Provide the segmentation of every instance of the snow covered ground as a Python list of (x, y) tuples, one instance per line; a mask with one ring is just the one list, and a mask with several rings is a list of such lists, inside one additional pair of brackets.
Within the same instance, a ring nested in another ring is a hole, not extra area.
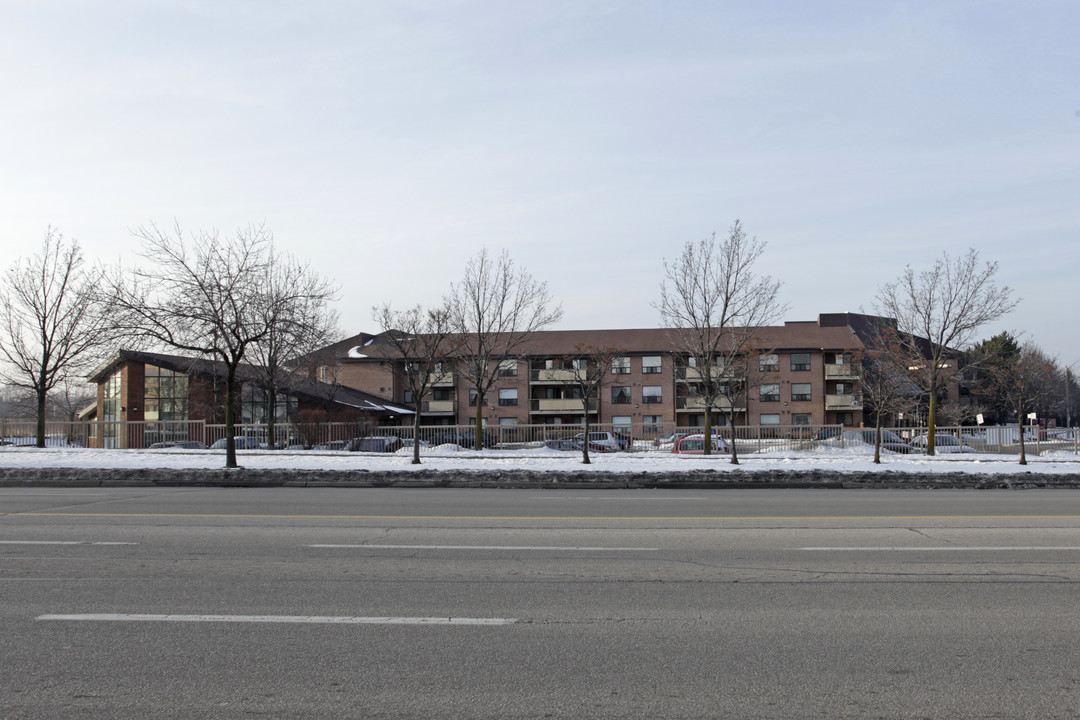
[[(407, 449), (389, 455), (327, 451), (237, 451), (240, 466), (255, 469), (352, 470), (386, 471), (445, 470), (460, 471), (514, 469), (537, 471), (579, 472), (600, 471), (634, 473), (689, 471), (711, 468), (716, 471), (822, 470), (857, 473), (873, 472), (998, 474), (1023, 472), (1057, 474), (1080, 474), (1080, 455), (1062, 451), (1040, 456), (1028, 455), (1029, 465), (1020, 467), (1017, 456), (972, 454), (935, 456), (884, 454), (882, 465), (873, 464), (872, 448), (822, 448), (816, 451), (740, 454), (740, 466), (732, 466), (727, 455), (704, 456), (676, 455), (663, 451), (591, 453), (592, 464), (583, 465), (580, 453), (544, 449), (468, 451), (451, 445), (423, 449), (421, 465), (411, 465), (411, 450)], [(0, 447), (0, 468), (137, 468), (216, 469), (224, 467), (224, 450), (99, 450), (75, 448), (36, 448), (5, 446)]]

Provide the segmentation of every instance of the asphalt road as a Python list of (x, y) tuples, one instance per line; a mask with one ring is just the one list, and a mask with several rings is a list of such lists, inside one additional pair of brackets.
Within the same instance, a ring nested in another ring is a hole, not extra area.
[(0, 489), (0, 718), (472, 717), (489, 718), (1068, 718), (1080, 715), (1080, 492), (1047, 490), (1009, 491), (884, 490), (566, 491), (354, 489), (30, 489)]

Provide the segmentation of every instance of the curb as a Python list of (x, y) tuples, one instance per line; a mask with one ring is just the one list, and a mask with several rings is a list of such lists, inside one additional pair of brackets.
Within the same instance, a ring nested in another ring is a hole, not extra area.
[(488, 488), (511, 489), (860, 489), (1080, 489), (1080, 473), (1044, 474), (1029, 472), (982, 474), (959, 472), (925, 474), (897, 472), (844, 473), (821, 470), (791, 471), (764, 471), (742, 470), (719, 472), (710, 469), (689, 472), (621, 473), (600, 471), (584, 472), (540, 472), (524, 470), (483, 471), (437, 470), (400, 472), (392, 471), (342, 471), (262, 469), (164, 469), (0, 468), (0, 487), (132, 487), (313, 488)]

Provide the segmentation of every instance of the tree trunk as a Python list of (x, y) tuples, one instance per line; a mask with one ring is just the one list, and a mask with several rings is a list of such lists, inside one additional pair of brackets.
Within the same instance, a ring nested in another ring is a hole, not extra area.
[(1020, 465), (1027, 465), (1025, 438), (1025, 427), (1023, 423), (1024, 415), (1021, 408), (1017, 414), (1020, 445)]
[(227, 366), (226, 389), (225, 426), (226, 438), (226, 468), (238, 468), (237, 462), (235, 436), (235, 419), (236, 377), (236, 365), (230, 362)]
[(589, 436), (590, 428), (588, 408), (588, 403), (587, 398), (583, 401), (584, 413), (584, 425), (583, 448), (583, 464), (591, 464), (589, 453)]
[(413, 451), (411, 464), (421, 464), (420, 455), (420, 445), (419, 430), (421, 423), (421, 419), (422, 401), (417, 400), (414, 407), (413, 432)]
[(268, 449), (272, 450), (276, 448), (276, 425), (275, 421), (277, 393), (276, 387), (271, 383), (267, 390), (268, 408), (267, 422), (268, 444)]
[(483, 394), (477, 389), (476, 410), (474, 432), (474, 449), (478, 451), (482, 450), (483, 444)]
[(882, 440), (881, 435), (880, 414), (876, 414), (874, 452), (874, 458), (873, 462), (876, 464), (881, 464), (881, 444)]
[(735, 410), (728, 414), (729, 423), (728, 423), (732, 430), (730, 446), (731, 464), (737, 465), (740, 464), (737, 456), (736, 445)]
[(936, 419), (937, 399), (936, 390), (932, 388), (929, 400), (928, 422), (927, 455), (931, 456), (935, 455), (936, 439)]
[(46, 404), (46, 392), (43, 380), (41, 380), (36, 391), (37, 401), (36, 443), (37, 448), (45, 448), (45, 426)]
[(712, 422), (711, 418), (712, 410), (712, 404), (707, 402), (705, 406), (704, 433), (703, 451), (705, 455), (712, 455)]

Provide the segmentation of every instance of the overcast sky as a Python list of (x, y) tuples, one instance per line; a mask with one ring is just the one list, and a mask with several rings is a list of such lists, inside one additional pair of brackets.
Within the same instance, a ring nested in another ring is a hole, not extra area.
[(0, 242), (5, 260), (34, 251), (49, 225), (80, 241), (90, 259), (135, 261), (131, 229), (151, 223), (227, 231), (253, 223), (268, 223), (280, 246), (340, 283), (343, 332), (372, 331), (371, 306), (390, 300), (398, 307), (436, 302), (479, 248), (506, 249), (565, 305), (564, 329), (655, 327), (663, 258), (674, 258), (685, 242), (726, 230), (736, 218), (768, 246), (759, 270), (781, 280), (789, 319), (814, 319), (820, 312), (872, 311), (878, 288), (903, 272), (973, 248), (1000, 265), (999, 279), (1024, 299), (1018, 311), (982, 335), (1005, 329), (1022, 332), (1065, 364), (1079, 361), (1077, 268), (1080, 264), (1080, 4), (1073, 0), (813, 0), (717, 2), (586, 0), (364, 2), (184, 0), (0, 0)]

